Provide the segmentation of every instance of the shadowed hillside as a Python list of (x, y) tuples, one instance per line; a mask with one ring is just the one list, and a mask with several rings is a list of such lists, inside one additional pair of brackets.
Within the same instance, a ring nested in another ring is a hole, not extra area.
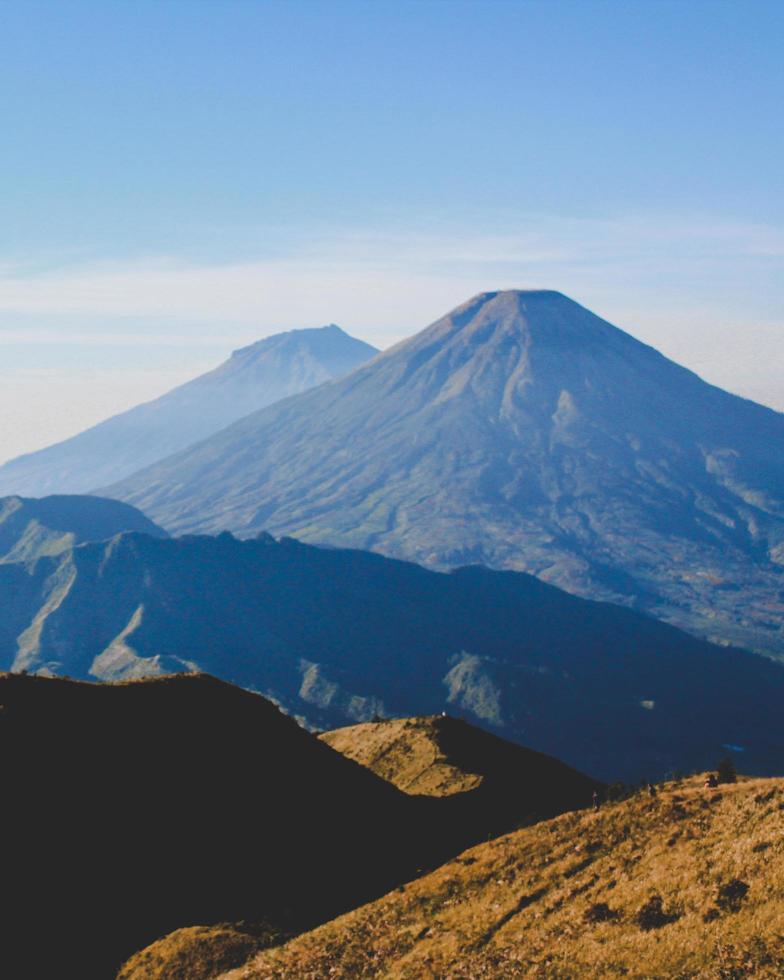
[(322, 734), (320, 738), (333, 748), (363, 765), (407, 794), (450, 798), (462, 824), (473, 826), (477, 839), (493, 836), (525, 822), (531, 822), (585, 806), (601, 785), (555, 759), (511, 743), (457, 719), (446, 716), (390, 720), (353, 726)]
[(36, 496), (55, 493), (84, 493), (116, 480), (211, 435), (245, 415), (281, 399), (342, 376), (377, 353), (375, 348), (346, 334), (334, 324), (323, 328), (295, 330), (277, 334), (234, 352), (228, 360), (215, 369), (180, 386), (154, 400), (132, 408), (55, 445), (19, 457), (0, 466), (0, 493)]
[(595, 812), (571, 813), (475, 847), (434, 872), (281, 947), (263, 953), (223, 980), (394, 978), (398, 980), (448, 977), (454, 980), (571, 980), (575, 977), (626, 977), (630, 980), (743, 980), (748, 977), (778, 980), (784, 973), (784, 839), (781, 834), (784, 780), (752, 780), (705, 790), (698, 779), (664, 785), (653, 800), (646, 793)]
[(0, 950), (0, 975), (18, 980), (63, 976), (108, 980), (128, 954), (180, 926), (250, 919), (297, 930), (379, 895), (397, 882), (445, 857), (451, 846), (436, 838), (432, 801), (415, 801), (324, 745), (264, 699), (198, 674), (116, 686), (5, 674), (0, 677), (0, 749), (3, 761), (3, 800), (0, 823), (4, 843), (3, 888), (7, 899)]
[(445, 710), (607, 781), (658, 778), (677, 768), (705, 767), (726, 751), (725, 744), (741, 747), (746, 770), (762, 776), (784, 769), (784, 736), (780, 719), (784, 685), (784, 667), (758, 656), (710, 645), (626, 608), (579, 599), (527, 575), (471, 567), (444, 574), (369, 553), (316, 548), (290, 539), (239, 541), (228, 535), (166, 539), (131, 533), (26, 564), (0, 564), (0, 662), (4, 667), (109, 680), (195, 668), (263, 693), (321, 730), (384, 716), (433, 715)]
[(213, 437), (104, 491), (138, 506), (172, 532), (214, 532), (227, 529), (245, 538), (263, 529), (317, 543), (364, 548), (442, 568), (475, 563), (530, 572), (575, 594), (631, 605), (708, 638), (784, 656), (784, 415), (715, 388), (563, 295), (549, 290), (482, 293), (342, 380), (254, 413)]
[(0, 562), (28, 561), (41, 556), (58, 554), (86, 541), (101, 541), (127, 531), (136, 531), (163, 538), (167, 534), (135, 508), (110, 499), (88, 496), (69, 496), (65, 495), (31, 499), (16, 497), (0, 498)]
[[(456, 834), (467, 840), (484, 840), (500, 832), (559, 813), (588, 806), (594, 789), (603, 791), (603, 786), (553, 759), (506, 742), (455, 719), (440, 717), (406, 719), (356, 726), (322, 734), (321, 739), (403, 789), (434, 797), (448, 797), (432, 801), (440, 838), (450, 841), (450, 853), (455, 853)], [(231, 967), (243, 964), (255, 951), (285, 941), (274, 929), (241, 923), (225, 923), (217, 926), (180, 929), (136, 954), (124, 965), (117, 980), (206, 980)]]

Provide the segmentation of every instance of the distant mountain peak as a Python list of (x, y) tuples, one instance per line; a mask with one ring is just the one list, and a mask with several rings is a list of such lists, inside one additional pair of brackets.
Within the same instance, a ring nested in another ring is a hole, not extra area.
[(296, 328), (271, 334), (249, 344), (234, 350), (231, 355), (232, 358), (243, 357), (269, 348), (311, 340), (317, 340), (327, 338), (344, 338), (354, 344), (371, 347), (364, 342), (352, 337), (336, 324), (332, 323), (319, 327)]
[(576, 302), (560, 291), (549, 289), (517, 289), (483, 291), (467, 302), (472, 303), (479, 301), (488, 302), (499, 298), (504, 300), (515, 299), (519, 300), (532, 299), (559, 299), (571, 303)]
[(480, 293), (443, 317), (420, 334), (426, 337), (429, 331), (438, 334), (446, 324), (457, 333), (470, 335), (475, 334), (484, 341), (498, 340), (502, 336), (526, 337), (538, 343), (550, 343), (606, 341), (611, 337), (622, 338), (644, 346), (628, 334), (599, 317), (573, 299), (561, 292), (543, 289), (535, 290), (515, 289)]
[(239, 419), (274, 402), (345, 375), (378, 353), (376, 348), (347, 334), (333, 323), (323, 327), (289, 331), (265, 338), (237, 350), (218, 367), (155, 399), (109, 419), (65, 441), (0, 465), (0, 494), (23, 494), (30, 497), (54, 493), (83, 493), (115, 481), (214, 434)]
[(352, 376), (255, 413), (183, 456), (171, 458), (107, 491), (139, 506), (171, 531), (229, 531), (249, 537), (263, 528), (314, 542), (364, 547), (443, 568), (473, 562), (528, 571), (581, 595), (639, 604), (651, 613), (711, 636), (757, 649), (784, 653), (784, 630), (772, 611), (780, 609), (784, 538), (784, 416), (712, 386), (560, 292), (552, 290), (506, 290), (481, 293), (361, 367)]
[(530, 305), (534, 308), (543, 304), (553, 307), (585, 309), (580, 304), (562, 292), (549, 289), (509, 289), (480, 292), (445, 316), (454, 316), (468, 310), (475, 314), (488, 307), (494, 310), (515, 313), (525, 311)]

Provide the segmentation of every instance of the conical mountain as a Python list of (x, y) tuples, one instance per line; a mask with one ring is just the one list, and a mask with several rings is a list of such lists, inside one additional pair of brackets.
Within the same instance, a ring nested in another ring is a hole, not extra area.
[(42, 450), (16, 458), (0, 467), (0, 494), (19, 494), (30, 496), (85, 493), (99, 485), (113, 482), (211, 435), (240, 418), (274, 402), (346, 374), (378, 352), (375, 348), (350, 336), (335, 325), (320, 328), (295, 330), (277, 334), (234, 352), (228, 360), (215, 369), (155, 399), (113, 417), (69, 439)]
[(713, 387), (556, 291), (510, 291), (482, 294), (341, 380), (254, 413), (208, 440), (130, 478), (107, 492), (138, 506), (171, 531), (229, 530), (248, 536), (263, 528), (318, 542), (368, 548), (442, 567), (472, 562), (528, 571), (579, 594), (630, 603), (712, 638), (784, 654), (784, 415)]

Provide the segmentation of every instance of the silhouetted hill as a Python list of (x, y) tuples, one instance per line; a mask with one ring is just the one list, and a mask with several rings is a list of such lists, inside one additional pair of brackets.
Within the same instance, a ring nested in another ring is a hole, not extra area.
[(750, 780), (712, 790), (703, 789), (699, 780), (664, 785), (654, 800), (645, 794), (595, 812), (571, 813), (478, 846), (426, 876), (281, 947), (264, 952), (222, 980), (264, 980), (302, 978), (448, 977), (452, 980), (565, 980), (621, 976), (634, 980), (665, 978), (672, 980), (778, 980), (784, 973), (781, 924), (784, 919), (784, 845), (781, 834), (784, 781)]
[(4, 910), (0, 956), (0, 975), (17, 980), (62, 976), (107, 980), (133, 951), (180, 926), (244, 919), (266, 920), (297, 930), (376, 896), (444, 853), (427, 806), (406, 796), (324, 745), (264, 699), (204, 676), (192, 675), (121, 685), (92, 685), (59, 679), (4, 674), (0, 679), (0, 745), (3, 763), (2, 829)]
[(135, 508), (114, 500), (90, 496), (70, 496), (66, 495), (32, 499), (17, 497), (0, 498), (0, 562), (27, 561), (43, 555), (55, 555), (87, 541), (100, 541), (126, 531), (136, 531), (163, 538), (167, 534)]
[(784, 656), (784, 415), (717, 389), (559, 293), (510, 291), (480, 294), (417, 335), (382, 354), (341, 381), (256, 412), (204, 442), (151, 467), (105, 491), (137, 505), (172, 532), (229, 530), (245, 537), (264, 529), (313, 542), (370, 549), (442, 568), (474, 562), (526, 571), (577, 594), (629, 604), (709, 638)]
[(216, 432), (245, 415), (276, 401), (342, 376), (378, 352), (373, 347), (344, 333), (339, 327), (332, 325), (323, 328), (296, 330), (274, 335), (237, 351), (221, 366), (153, 400), (113, 417), (73, 437), (42, 450), (16, 458), (0, 467), (0, 493), (34, 496), (55, 493), (83, 493), (126, 476)]
[(727, 744), (741, 746), (746, 770), (759, 774), (781, 771), (784, 753), (780, 712), (784, 689), (784, 667), (762, 657), (706, 643), (626, 608), (579, 599), (525, 574), (470, 567), (446, 574), (364, 552), (322, 549), (285, 539), (236, 540), (229, 535), (159, 539), (127, 533), (104, 543), (89, 543), (32, 564), (0, 564), (0, 666), (105, 680), (197, 668), (272, 697), (294, 714), (323, 729), (384, 716), (426, 715), (449, 711), (603, 779), (655, 777), (673, 769), (710, 766)]

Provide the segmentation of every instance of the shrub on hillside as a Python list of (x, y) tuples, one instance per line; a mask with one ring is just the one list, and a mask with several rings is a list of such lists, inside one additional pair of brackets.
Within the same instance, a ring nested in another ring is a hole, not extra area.
[(599, 923), (616, 920), (618, 916), (618, 911), (611, 909), (605, 902), (599, 902), (593, 904), (586, 909), (584, 915), (584, 920), (588, 923)]
[(719, 908), (725, 911), (735, 912), (738, 911), (749, 890), (749, 885), (745, 882), (739, 879), (732, 879), (719, 887), (716, 903)]
[(734, 783), (737, 781), (737, 770), (733, 761), (730, 757), (725, 757), (719, 764), (717, 771), (718, 782), (721, 784)]
[(640, 908), (635, 917), (636, 924), (643, 930), (648, 931), (660, 928), (676, 920), (680, 915), (670, 912), (664, 912), (662, 896), (654, 892), (646, 903)]

